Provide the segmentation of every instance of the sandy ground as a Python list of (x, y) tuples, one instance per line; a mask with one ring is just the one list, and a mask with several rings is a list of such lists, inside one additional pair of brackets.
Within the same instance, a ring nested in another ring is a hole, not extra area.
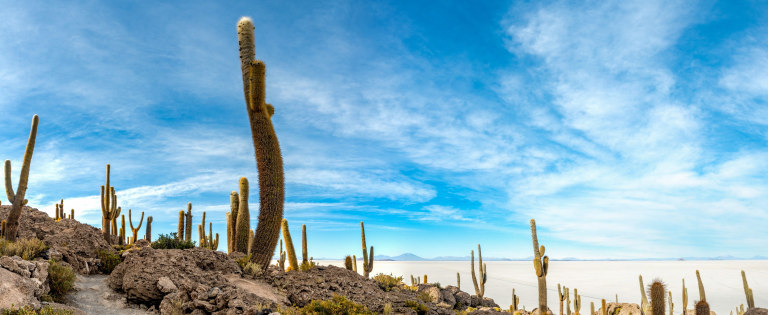
[(86, 277), (78, 275), (75, 283), (76, 293), (69, 296), (69, 305), (76, 307), (83, 310), (88, 314), (109, 314), (122, 315), (148, 314), (150, 313), (139, 309), (130, 308), (126, 307), (125, 298), (109, 289), (106, 282), (107, 276), (101, 275), (93, 275)]
[[(721, 315), (726, 315), (741, 303), (746, 304), (740, 272), (744, 268), (757, 306), (768, 307), (768, 261), (661, 261), (657, 262), (639, 261), (551, 261), (547, 279), (549, 305), (559, 311), (557, 284), (560, 283), (571, 288), (577, 288), (582, 298), (582, 311), (589, 310), (590, 302), (595, 302), (597, 310), (601, 300), (614, 301), (618, 293), (619, 302), (639, 303), (641, 299), (638, 277), (641, 273), (646, 286), (655, 278), (661, 278), (672, 292), (675, 314), (682, 313), (681, 288), (684, 277), (689, 296), (688, 309), (692, 309), (694, 301), (699, 299), (695, 269), (700, 270), (708, 301), (712, 310)], [(524, 261), (486, 261), (488, 276), (486, 286), (486, 296), (493, 298), (499, 305), (508, 307), (511, 302), (511, 294), (514, 287), (520, 299), (520, 305), (531, 311), (537, 303), (537, 284), (532, 262)], [(469, 293), (473, 292), (469, 261), (449, 262), (433, 262), (375, 261), (373, 274), (384, 273), (404, 276), (406, 283), (410, 283), (410, 275), (428, 275), (429, 282), (439, 282), (443, 285), (456, 285), (456, 271), (461, 274), (461, 288)], [(343, 267), (343, 261), (319, 261), (322, 265), (329, 264)]]

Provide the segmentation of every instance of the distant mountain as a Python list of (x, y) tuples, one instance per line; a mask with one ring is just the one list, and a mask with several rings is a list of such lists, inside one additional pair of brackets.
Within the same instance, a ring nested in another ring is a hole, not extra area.
[[(742, 258), (729, 255), (724, 256), (710, 257), (691, 257), (669, 258), (652, 258), (630, 259), (582, 259), (571, 257), (567, 257), (556, 259), (549, 259), (553, 261), (676, 261), (695, 261), (718, 260), (768, 260), (768, 257), (760, 255), (749, 258)], [(424, 258), (412, 253), (404, 253), (397, 256), (379, 255), (375, 255), (375, 261), (469, 261), (471, 256), (440, 256), (432, 258)], [(534, 258), (531, 256), (523, 258), (511, 258), (483, 257), (483, 261), (530, 261)], [(316, 260), (339, 260), (339, 258), (319, 258)], [(360, 262), (363, 257), (357, 257)]]

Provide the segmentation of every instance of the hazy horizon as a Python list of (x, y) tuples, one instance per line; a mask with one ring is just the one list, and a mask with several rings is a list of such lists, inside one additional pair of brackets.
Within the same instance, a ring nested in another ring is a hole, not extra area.
[(422, 257), (464, 256), (482, 243), (484, 257), (532, 256), (529, 219), (537, 219), (539, 240), (551, 257), (636, 259), (652, 257), (752, 257), (768, 251), (768, 72), (768, 6), (758, 3), (695, 1), (518, 2), (514, 1), (458, 2), (259, 1), (255, 2), (104, 2), (40, 3), (0, 0), (0, 160), (11, 159), (16, 182), (32, 116), (40, 116), (27, 193), (29, 204), (53, 215), (54, 203), (62, 199), (67, 212), (74, 207), (76, 219), (100, 228), (99, 190), (105, 182), (105, 165), (112, 164), (111, 180), (124, 214), (153, 216), (153, 234), (176, 232), (179, 211), (192, 201), (195, 227), (205, 211), (220, 239), (219, 250), (226, 251), (225, 213), (230, 210), (229, 195), (243, 175), (251, 181), (251, 228), (255, 228), (258, 215), (257, 171), (243, 95), (235, 24), (242, 15), (254, 18), (256, 57), (266, 63), (266, 101), (276, 107), (273, 122), (281, 146), (285, 171), (285, 213), (296, 241), (303, 223), (307, 225), (310, 255), (328, 257), (361, 256), (359, 221), (365, 221), (367, 240), (377, 253), (413, 253)]

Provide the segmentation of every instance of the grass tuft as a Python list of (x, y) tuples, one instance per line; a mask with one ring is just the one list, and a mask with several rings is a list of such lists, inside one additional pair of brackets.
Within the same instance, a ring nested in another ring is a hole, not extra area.
[(20, 239), (15, 242), (11, 242), (4, 239), (0, 239), (0, 256), (19, 256), (25, 260), (31, 260), (42, 255), (48, 248), (43, 241), (35, 238), (28, 239)]

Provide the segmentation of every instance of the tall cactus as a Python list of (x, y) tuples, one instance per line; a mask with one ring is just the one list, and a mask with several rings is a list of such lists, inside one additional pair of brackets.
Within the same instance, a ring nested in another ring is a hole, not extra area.
[(285, 242), (287, 255), (289, 264), (287, 271), (296, 270), (299, 268), (297, 259), (289, 230), (288, 223), (287, 219), (282, 219), (281, 230), (282, 228), (283, 238)]
[(669, 291), (668, 292), (668, 297), (669, 311), (669, 315), (674, 315), (674, 304), (673, 302), (671, 290)]
[[(696, 274), (698, 283), (700, 297), (700, 301), (706, 301), (706, 298), (703, 283), (701, 279), (700, 273), (699, 270), (696, 270)], [(698, 304), (697, 307), (698, 309)]]
[(535, 220), (531, 218), (530, 222), (534, 253), (534, 257), (533, 261), (535, 270), (538, 280), (539, 310), (542, 315), (548, 311), (547, 303), (546, 277), (548, 270), (548, 264), (549, 260), (548, 256), (545, 256), (545, 248), (543, 245), (539, 246), (537, 236)]
[(368, 254), (365, 235), (364, 226), (363, 221), (360, 222), (361, 230), (362, 249), (363, 253), (363, 267), (364, 277), (368, 279), (369, 275), (373, 268), (374, 256), (374, 248), (372, 245), (370, 248), (370, 257)]
[(254, 27), (251, 19), (245, 17), (239, 20), (237, 27), (244, 93), (251, 128), (259, 178), (260, 196), (260, 208), (251, 256), (251, 261), (266, 268), (271, 260), (278, 240), (281, 222), (283, 215), (284, 191), (284, 178), (282, 157), (277, 137), (271, 119), (274, 112), (274, 106), (265, 103), (265, 64), (261, 61), (255, 60)]
[(743, 281), (743, 285), (746, 297), (747, 303), (747, 309), (751, 309), (755, 307), (754, 303), (754, 299), (753, 295), (752, 290), (749, 286), (747, 280), (744, 270), (741, 270), (742, 279)]
[(660, 280), (656, 279), (650, 286), (651, 308), (653, 315), (665, 315), (665, 303), (666, 305), (665, 297), (666, 297), (665, 293), (666, 289), (664, 285)]
[(645, 291), (644, 283), (642, 277), (642, 275), (639, 275), (639, 281), (641, 293), (641, 306), (640, 310), (642, 315), (650, 315), (651, 310), (650, 309), (650, 305), (647, 298)]
[(185, 215), (184, 210), (180, 210), (179, 213), (179, 217), (177, 233), (177, 237), (180, 241), (184, 241), (185, 240), (184, 236), (185, 230)]
[(192, 225), (193, 227), (192, 220), (193, 217), (192, 212), (192, 206), (191, 202), (188, 202), (186, 215), (185, 220), (185, 231), (184, 240), (190, 242), (192, 241), (191, 237), (192, 233)]
[(687, 289), (685, 286), (685, 282), (683, 277), (682, 282), (682, 293), (683, 311), (683, 315), (687, 315), (688, 295)]
[[(578, 293), (577, 289), (574, 289), (574, 313), (575, 315), (579, 315), (580, 314), (581, 302), (581, 298), (579, 294)], [(603, 300), (603, 303), (605, 303), (605, 300)], [(540, 312), (540, 314), (544, 314), (542, 313)]]
[(250, 224), (250, 216), (248, 207), (249, 189), (249, 184), (247, 178), (243, 177), (239, 179), (239, 203), (238, 201), (239, 208), (237, 212), (235, 235), (235, 242), (236, 246), (235, 251), (243, 253), (249, 253), (248, 251)]
[(138, 233), (143, 223), (144, 217), (144, 213), (142, 210), (141, 214), (141, 218), (139, 223), (137, 227), (135, 227), (132, 223), (131, 213), (131, 209), (129, 209), (129, 222), (132, 233), (131, 241), (131, 245), (137, 241)]
[(306, 226), (304, 223), (302, 226), (302, 265), (307, 264), (309, 263), (308, 258), (307, 241)]
[(227, 232), (228, 252), (235, 252), (237, 247), (236, 244), (236, 232), (239, 203), (239, 195), (236, 191), (232, 191), (230, 195), (231, 210), (228, 214), (227, 221)]
[(566, 293), (568, 290), (566, 287), (564, 293), (561, 287), (560, 283), (557, 284), (558, 288), (559, 301), (560, 311), (560, 315), (564, 315), (564, 302), (566, 297)]
[(34, 149), (39, 119), (37, 115), (33, 115), (31, 129), (24, 155), (16, 193), (13, 188), (11, 177), (11, 160), (5, 160), (5, 187), (8, 200), (11, 204), (11, 209), (6, 220), (5, 237), (8, 241), (15, 242), (17, 237), (18, 232), (19, 219), (22, 212), (22, 207), (28, 202), (24, 198), (26, 193), (31, 161)]
[(153, 220), (153, 217), (148, 215), (147, 222), (145, 237), (145, 241), (146, 240), (151, 243), (152, 242), (151, 231), (151, 224)]
[(487, 275), (486, 271), (485, 266), (482, 261), (482, 257), (480, 244), (478, 244), (478, 272), (480, 279), (478, 282), (478, 277), (475, 272), (474, 259), (474, 252), (475, 251), (471, 250), (471, 273), (473, 284), (475, 290), (475, 294), (481, 299), (483, 298), (485, 289), (485, 284), (487, 280)]

